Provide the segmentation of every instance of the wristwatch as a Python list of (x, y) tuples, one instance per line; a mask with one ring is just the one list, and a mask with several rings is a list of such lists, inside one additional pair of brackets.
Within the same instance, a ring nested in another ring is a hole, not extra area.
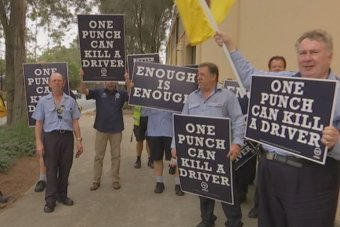
[(82, 141), (82, 137), (77, 137), (76, 140), (81, 142)]

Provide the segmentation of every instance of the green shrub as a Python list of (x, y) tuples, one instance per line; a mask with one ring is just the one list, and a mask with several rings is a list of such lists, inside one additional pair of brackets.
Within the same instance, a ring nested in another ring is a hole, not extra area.
[(15, 161), (17, 158), (25, 156), (31, 156), (35, 155), (35, 145), (34, 128), (29, 128), (26, 124), (21, 124), (12, 128), (5, 126), (0, 127), (0, 171), (7, 171)]

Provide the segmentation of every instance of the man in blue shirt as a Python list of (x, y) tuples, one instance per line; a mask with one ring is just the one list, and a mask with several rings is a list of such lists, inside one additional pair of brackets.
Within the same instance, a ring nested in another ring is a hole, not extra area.
[[(163, 160), (165, 155), (165, 160), (170, 160), (171, 156), (171, 144), (173, 133), (173, 113), (171, 112), (153, 109), (149, 109), (145, 108), (145, 114), (148, 118), (147, 133), (149, 141), (151, 154), (151, 158), (154, 162), (154, 172), (156, 180), (156, 184), (154, 192), (158, 194), (163, 192), (165, 188), (164, 181), (163, 172), (164, 168), (164, 164)], [(177, 196), (183, 196), (184, 194), (181, 189), (178, 175), (176, 173), (175, 180), (175, 192)]]
[[(218, 68), (214, 63), (203, 63), (199, 65), (197, 81), (198, 81), (199, 88), (190, 94), (183, 108), (182, 112), (183, 114), (215, 117), (227, 117), (231, 119), (232, 137), (232, 142), (229, 153), (230, 159), (234, 161), (240, 153), (243, 144), (244, 128), (244, 119), (238, 99), (232, 92), (226, 89), (217, 87), (219, 73)], [(242, 220), (242, 214), (240, 204), (238, 200), (237, 193), (234, 186), (234, 205), (230, 205), (222, 202), (222, 207), (228, 220), (225, 224), (228, 227), (240, 227), (243, 225)], [(212, 199), (200, 197), (200, 204), (202, 221), (196, 227), (209, 227), (214, 226), (215, 221), (217, 218), (214, 214), (214, 207), (215, 201)], [(175, 149), (172, 154), (175, 155)]]
[(46, 166), (46, 174), (47, 180), (45, 196), (46, 203), (44, 209), (46, 213), (53, 212), (56, 205), (56, 200), (68, 206), (73, 205), (73, 200), (68, 197), (67, 193), (69, 172), (73, 162), (74, 134), (76, 138), (77, 155), (80, 155), (83, 151), (82, 141), (78, 119), (80, 118), (80, 113), (76, 101), (72, 98), (64, 93), (63, 89), (65, 85), (65, 80), (60, 73), (54, 72), (49, 79), (49, 86), (51, 89), (51, 93), (41, 98), (38, 102), (35, 111), (31, 117), (36, 120), (35, 130), (36, 150), (39, 157), (44, 157), (44, 162)]
[[(264, 146), (264, 154), (261, 155), (259, 166), (259, 214), (258, 225), (261, 227), (299, 227), (303, 226), (314, 227), (333, 227), (335, 219), (339, 191), (340, 175), (339, 163), (340, 157), (340, 137), (339, 133), (340, 127), (340, 86), (338, 86), (335, 108), (332, 125), (326, 126), (323, 130), (323, 135), (321, 141), (328, 149), (327, 159), (325, 165), (321, 165), (313, 162), (296, 158), (289, 154), (285, 151), (275, 147)], [(284, 76), (299, 76), (312, 79), (318, 79), (339, 80), (331, 70), (330, 66), (333, 54), (333, 46), (332, 37), (326, 32), (322, 30), (312, 30), (306, 32), (299, 37), (295, 45), (297, 53), (299, 71), (297, 74), (293, 72), (279, 72), (273, 75)], [(246, 89), (250, 87), (251, 77), (254, 74), (268, 74), (268, 72), (260, 71), (254, 68), (241, 54), (237, 49), (230, 37), (222, 33), (217, 33), (215, 37), (216, 41), (219, 45), (226, 44), (231, 55), (232, 59)], [(284, 164), (282, 160), (286, 160)]]
[[(123, 107), (125, 102), (128, 101), (128, 95), (127, 91), (121, 90), (117, 90), (117, 84), (114, 82), (105, 82), (105, 88), (95, 89), (88, 90), (86, 86), (82, 81), (81, 86), (82, 92), (86, 95), (86, 99), (96, 99), (96, 113), (94, 127), (96, 129), (95, 146), (94, 171), (93, 182), (90, 188), (91, 191), (96, 190), (100, 187), (103, 166), (103, 162), (108, 140), (110, 143), (111, 160), (112, 180), (112, 185), (113, 189), (117, 190), (121, 188), (119, 175), (120, 163), (120, 148), (122, 137), (122, 131), (124, 130), (123, 113)], [(80, 72), (81, 82), (84, 74), (82, 69)]]

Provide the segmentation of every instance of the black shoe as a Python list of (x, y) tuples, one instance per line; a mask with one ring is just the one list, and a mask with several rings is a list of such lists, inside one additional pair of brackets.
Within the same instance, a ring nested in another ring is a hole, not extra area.
[(153, 161), (149, 158), (147, 165), (151, 168), (154, 168)]
[(202, 220), (198, 225), (197, 223), (196, 227), (213, 227), (215, 225), (214, 222), (210, 222), (204, 221)]
[(59, 200), (57, 201), (67, 206), (71, 206), (74, 205), (74, 201), (68, 197), (66, 197), (64, 198), (57, 199)]
[(258, 218), (258, 208), (255, 207), (253, 208), (249, 211), (248, 216), (250, 218)]
[(40, 192), (44, 191), (44, 190), (46, 186), (46, 182), (43, 180), (39, 180), (36, 184), (34, 191), (36, 192)]
[(157, 182), (155, 187), (154, 192), (158, 194), (163, 192), (165, 188), (164, 183)]
[(217, 216), (213, 214), (210, 220), (208, 221), (203, 220), (195, 227), (213, 227), (215, 224), (216, 219), (217, 221)]
[(6, 197), (1, 194), (0, 197), (0, 203), (7, 203), (8, 201), (8, 197)]
[(177, 196), (183, 196), (184, 194), (184, 193), (181, 189), (180, 185), (178, 184), (176, 184), (175, 187), (175, 191)]
[(44, 207), (44, 212), (47, 213), (52, 213), (54, 210), (56, 205), (55, 202), (47, 202)]
[(134, 168), (141, 168), (141, 160), (139, 159), (137, 159), (134, 165)]

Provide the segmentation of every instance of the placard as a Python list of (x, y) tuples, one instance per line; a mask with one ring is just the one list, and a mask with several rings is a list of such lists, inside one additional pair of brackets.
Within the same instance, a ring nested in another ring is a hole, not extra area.
[(65, 83), (64, 92), (69, 95), (70, 94), (69, 85), (68, 67), (67, 63), (57, 63), (35, 64), (28, 64), (24, 63), (23, 66), (24, 83), (25, 87), (27, 108), (28, 118), (28, 126), (35, 126), (35, 120), (31, 118), (32, 115), (40, 98), (50, 93), (49, 83), (49, 79), (50, 75), (54, 72), (58, 72), (63, 75), (66, 81)]
[(198, 69), (159, 64), (148, 62), (134, 62), (133, 78), (134, 86), (131, 90), (129, 100), (129, 105), (141, 106), (158, 109), (177, 112), (181, 112), (184, 104), (189, 94), (198, 88), (196, 80), (197, 70)]
[(230, 138), (231, 134), (230, 123), (230, 119), (226, 118), (217, 118), (174, 114), (174, 124), (175, 142), (181, 187), (183, 191), (195, 194), (224, 202), (230, 204), (234, 204), (233, 189), (232, 168), (230, 159), (227, 156), (230, 146)]
[(317, 163), (324, 164), (326, 160), (327, 150), (326, 146), (321, 142), (322, 134), (324, 127), (331, 125), (333, 116), (333, 108), (335, 105), (336, 81), (290, 77), (265, 76), (255, 75), (252, 79), (246, 133), (245, 137), (254, 141), (287, 151), (289, 153)]
[(125, 81), (124, 75), (125, 73), (125, 38), (124, 15), (78, 15), (78, 23), (81, 59), (81, 63), (84, 73), (83, 81), (87, 82), (104, 81)]

